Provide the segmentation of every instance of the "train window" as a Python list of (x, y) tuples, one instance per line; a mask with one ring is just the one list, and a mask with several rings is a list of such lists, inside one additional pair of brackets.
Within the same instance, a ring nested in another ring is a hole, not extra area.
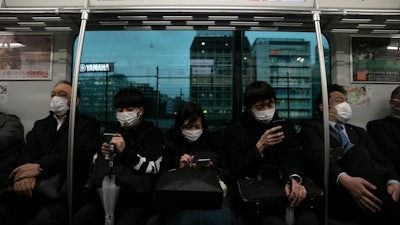
[[(320, 93), (321, 87), (319, 60), (316, 39), (316, 34), (312, 32), (274, 32), (246, 31), (244, 35), (247, 39), (243, 43), (249, 42), (251, 52), (244, 54), (246, 48), (247, 50), (247, 44), (243, 44), (242, 77), (243, 90), (247, 84), (253, 80), (263, 80), (268, 82), (275, 88), (277, 97), (277, 111), (281, 117), (288, 118), (298, 122), (303, 119), (309, 119), (319, 115), (314, 108), (316, 96)], [(325, 61), (328, 82), (330, 82), (330, 53), (327, 39), (323, 36), (323, 41)]]
[[(319, 71), (314, 33), (290, 32), (243, 32), (240, 40), (235, 39), (234, 31), (177, 31), (155, 30), (151, 31), (86, 31), (78, 82), (80, 87), (81, 95), (80, 111), (96, 116), (101, 122), (103, 128), (110, 122), (114, 120), (115, 111), (112, 104), (112, 97), (120, 88), (129, 87), (141, 90), (146, 97), (145, 119), (154, 121), (157, 126), (163, 129), (167, 129), (173, 125), (174, 113), (183, 101), (195, 101), (202, 106), (211, 129), (221, 127), (234, 120), (233, 112), (235, 107), (242, 108), (235, 104), (233, 97), (235, 92), (241, 92), (246, 85), (255, 80), (264, 80), (270, 83), (277, 91), (278, 102), (277, 107), (282, 117), (297, 119), (312, 117), (312, 101), (314, 93), (313, 88), (320, 90)], [(240, 41), (242, 61), (240, 66), (234, 65), (235, 47), (235, 41)], [(235, 90), (234, 77), (238, 68), (240, 68), (242, 90)], [(326, 48), (325, 57), (329, 58), (329, 48)]]

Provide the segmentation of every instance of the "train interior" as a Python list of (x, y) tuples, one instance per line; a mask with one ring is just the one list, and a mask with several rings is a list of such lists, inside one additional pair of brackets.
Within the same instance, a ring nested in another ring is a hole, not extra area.
[[(311, 35), (314, 45), (307, 47), (312, 48), (317, 78), (310, 87), (319, 92), (325, 83), (337, 83), (353, 91), (361, 87), (366, 87), (371, 94), (370, 103), (365, 107), (354, 104), (352, 123), (365, 128), (367, 122), (387, 115), (390, 111), (388, 101), (391, 91), (400, 84), (400, 61), (395, 58), (399, 56), (400, 36), (400, 2), (396, 0), (362, 0), (348, 1), (344, 0), (256, 1), (223, 0), (211, 1), (192, 1), (174, 0), (137, 1), (87, 0), (55, 1), (0, 0), (0, 36), (26, 36), (25, 41), (35, 45), (35, 38), (30, 39), (31, 35), (45, 36), (51, 35), (51, 56), (49, 73), (41, 73), (28, 77), (4, 69), (0, 74), (0, 85), (7, 90), (0, 95), (0, 111), (18, 115), (23, 123), (26, 133), (32, 128), (35, 121), (47, 115), (51, 89), (58, 81), (79, 79), (81, 92), (92, 80), (84, 78), (97, 75), (80, 72), (78, 63), (105, 63), (106, 57), (102, 59), (90, 58), (85, 46), (89, 46), (88, 40), (94, 42), (108, 36), (101, 35), (115, 32), (115, 41), (119, 42), (118, 35), (131, 32), (146, 32), (158, 35), (158, 39), (163, 39), (168, 32), (197, 32), (191, 36), (191, 41), (199, 33), (206, 34), (223, 33), (229, 37), (230, 49), (228, 53), (230, 71), (225, 79), (231, 89), (226, 97), (229, 101), (227, 106), (228, 113), (221, 115), (215, 115), (215, 127), (220, 127), (238, 120), (242, 107), (241, 95), (245, 86), (260, 75), (250, 76), (258, 70), (255, 60), (251, 66), (253, 72), (242, 72), (247, 70), (245, 59), (249, 51), (244, 51), (246, 34), (254, 33), (258, 37), (264, 37), (263, 33), (306, 33)], [(373, 53), (367, 49), (356, 54), (355, 44), (357, 40), (370, 40), (365, 43), (384, 42), (382, 46), (388, 47), (387, 61), (395, 64), (387, 68), (388, 74), (367, 79), (363, 78), (365, 74), (358, 74), (354, 69), (355, 59), (373, 60)], [(152, 66), (151, 76), (157, 79), (147, 82), (145, 73), (141, 74), (144, 83), (152, 83), (151, 91), (155, 93), (154, 113), (147, 116), (161, 126), (163, 120), (169, 121), (165, 128), (172, 124), (173, 110), (163, 114), (158, 109), (167, 105), (160, 106), (159, 101), (164, 97), (159, 90), (170, 90), (168, 84), (159, 83), (158, 66), (156, 61)], [(297, 107), (282, 101), (282, 114), (287, 118), (296, 120), (311, 119), (315, 116), (312, 108), (306, 116), (300, 116), (288, 113)], [(187, 80), (194, 75), (186, 71), (184, 75), (174, 72), (186, 78), (184, 85), (191, 86), (178, 101), (191, 100), (202, 89), (194, 89), (195, 84)], [(108, 114), (101, 118), (105, 125), (114, 115), (112, 104), (101, 106)], [(185, 67), (197, 66), (201, 69), (208, 71), (209, 67), (200, 64), (209, 62), (192, 60)], [(279, 85), (289, 85), (290, 79), (288, 74), (285, 80), (279, 81)], [(172, 98), (183, 95), (179, 88), (173, 92)], [(111, 54), (117, 55), (123, 52), (124, 48), (120, 47)], [(208, 100), (218, 100), (217, 95), (208, 95)], [(152, 43), (143, 42), (149, 49), (153, 48)], [(107, 72), (98, 75), (107, 80)], [(168, 73), (165, 78), (160, 78), (160, 82), (169, 79)], [(269, 48), (269, 55), (277, 53)], [(116, 68), (119, 64), (115, 62), (111, 66)], [(130, 45), (124, 40), (121, 44)], [(120, 60), (126, 60), (125, 54)], [(311, 99), (306, 105), (312, 105)], [(95, 45), (94, 49), (103, 47)], [(191, 49), (191, 57), (195, 49)]]
[[(107, 1), (72, 1), (68, 3), (57, 1), (50, 3), (43, 1), (28, 2), (24, 1), (6, 1), (2, 1), (0, 24), (2, 34), (51, 34), (54, 42), (52, 46), (51, 78), (42, 79), (38, 78), (26, 79), (4, 75), (3, 79), (7, 82), (8, 90), (7, 100), (2, 103), (3, 110), (20, 113), (27, 131), (31, 128), (36, 118), (40, 118), (43, 114), (42, 108), (47, 108), (48, 98), (42, 91), (48, 89), (58, 81), (64, 79), (71, 80), (74, 68), (77, 37), (93, 31), (150, 31), (154, 32), (185, 31), (207, 32), (218, 31), (228, 32), (238, 41), (232, 44), (232, 49), (238, 52), (241, 48), (242, 37), (248, 32), (309, 32), (317, 35), (316, 26), (327, 41), (329, 48), (324, 59), (327, 71), (328, 82), (335, 83), (350, 87), (366, 83), (374, 96), (371, 100), (374, 106), (367, 109), (369, 113), (363, 113), (364, 109), (356, 108), (353, 123), (365, 127), (364, 123), (383, 114), (382, 108), (388, 110), (387, 103), (383, 100), (388, 94), (388, 90), (393, 88), (395, 82), (379, 80), (372, 82), (365, 82), (353, 79), (351, 66), (353, 56), (350, 48), (352, 37), (376, 37), (395, 38), (399, 31), (399, 3), (390, 0), (379, 3), (372, 1), (354, 1), (350, 3), (344, 1), (333, 4), (328, 1), (309, 1), (265, 2), (259, 1), (249, 2), (235, 1), (228, 7), (218, 0), (213, 6), (206, 2), (195, 2), (190, 5), (182, 4), (178, 1), (173, 3), (166, 1), (146, 3), (139, 1), (134, 3)], [(243, 63), (233, 63), (237, 69), (232, 71), (233, 97), (230, 105), (231, 109), (228, 120), (236, 120), (241, 110), (240, 87), (247, 84), (239, 71), (244, 68)], [(34, 101), (38, 103), (26, 113), (25, 107)], [(315, 58), (319, 59), (318, 51), (313, 51)], [(21, 87), (31, 95), (22, 94)], [(316, 81), (317, 88), (321, 81)], [(245, 53), (241, 52), (241, 56), (245, 57)], [(81, 28), (83, 21), (85, 26)], [(311, 47), (318, 49), (316, 45)]]

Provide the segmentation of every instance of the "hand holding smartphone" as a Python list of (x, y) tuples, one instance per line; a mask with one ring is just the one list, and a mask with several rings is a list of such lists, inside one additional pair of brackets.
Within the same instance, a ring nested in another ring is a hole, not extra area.
[(196, 165), (199, 167), (205, 167), (213, 165), (211, 163), (211, 159), (209, 158), (199, 158), (198, 160), (197, 158)]
[[(275, 127), (280, 126), (282, 127), (281, 123), (285, 121), (285, 119), (283, 118), (281, 119), (273, 120), (272, 122), (272, 126)], [(276, 130), (274, 133), (282, 132), (283, 131), (281, 127), (280, 129)]]
[(114, 133), (103, 133), (103, 137), (105, 138), (105, 142), (110, 143), (112, 138), (113, 137), (117, 135)]
[[(108, 144), (110, 144), (109, 147), (105, 147), (103, 143), (102, 150), (102, 151), (105, 157), (105, 159), (109, 160), (113, 158), (114, 154), (114, 145), (110, 143), (113, 137), (117, 135), (114, 133), (103, 133), (103, 137), (105, 138), (105, 142)], [(103, 149), (103, 148), (107, 148), (108, 149)], [(112, 161), (113, 160), (109, 161), (112, 162)]]
[(199, 158), (196, 163), (199, 164), (207, 164), (212, 161), (211, 160), (210, 158)]

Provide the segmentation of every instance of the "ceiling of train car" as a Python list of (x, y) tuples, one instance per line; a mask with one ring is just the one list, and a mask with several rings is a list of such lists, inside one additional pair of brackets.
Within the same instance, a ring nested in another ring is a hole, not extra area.
[[(241, 11), (202, 11), (193, 11), (189, 12), (169, 11), (137, 11), (133, 12), (119, 11), (109, 12), (105, 11), (89, 13), (89, 17), (87, 23), (87, 30), (232, 30), (277, 31), (314, 31), (314, 23), (311, 11), (281, 11), (261, 12), (257, 11), (253, 12)], [(351, 14), (344, 12), (321, 12), (320, 19), (321, 28), (324, 33), (334, 32), (368, 34), (399, 34), (400, 30), (400, 12), (396, 11), (381, 13), (355, 13)], [(61, 31), (78, 31), (81, 21), (81, 12), (71, 12), (31, 12), (27, 11), (22, 13), (3, 13), (0, 17), (0, 31), (7, 32), (41, 32), (48, 31), (52, 32)]]

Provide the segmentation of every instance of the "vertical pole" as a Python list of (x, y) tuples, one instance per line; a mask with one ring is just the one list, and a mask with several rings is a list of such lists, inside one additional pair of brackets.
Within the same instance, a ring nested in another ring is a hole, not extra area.
[(320, 11), (313, 11), (313, 19), (315, 23), (315, 27), (318, 47), (318, 51), (320, 67), (321, 82), (323, 109), (323, 114), (324, 136), (324, 185), (325, 203), (324, 212), (325, 210), (324, 217), (324, 225), (328, 224), (328, 196), (329, 174), (329, 151), (330, 147), (329, 134), (329, 124), (328, 103), (327, 84), (326, 75), (325, 60), (323, 46), (322, 41), (322, 37), (320, 25)]
[(160, 99), (159, 90), (159, 68), (157, 65), (156, 70), (156, 125), (158, 128), (159, 112), (159, 103)]
[(80, 29), (76, 55), (74, 69), (72, 79), (72, 93), (70, 105), (69, 129), (68, 138), (68, 155), (67, 186), (68, 205), (69, 213), (69, 222), (72, 218), (73, 194), (73, 153), (75, 119), (76, 107), (77, 91), (79, 75), (79, 70), (84, 37), (86, 27), (86, 23), (88, 18), (88, 14), (87, 10), (82, 12), (81, 20), (82, 20)]
[(242, 109), (242, 44), (244, 37), (244, 32), (242, 31), (233, 31), (233, 39), (234, 47), (232, 55), (233, 57), (233, 76), (234, 76), (232, 85), (233, 95), (233, 99), (232, 122), (236, 122), (239, 120)]
[(104, 119), (105, 123), (104, 126), (107, 127), (108, 127), (108, 89), (109, 81), (108, 72), (106, 72), (105, 87), (105, 113), (104, 111), (105, 121)]
[[(290, 84), (290, 77), (289, 72), (286, 73), (287, 83), (287, 101), (286, 99), (287, 105), (287, 118), (290, 119), (291, 119), (290, 116), (290, 93), (291, 89)], [(297, 115), (294, 116), (297, 117)]]

